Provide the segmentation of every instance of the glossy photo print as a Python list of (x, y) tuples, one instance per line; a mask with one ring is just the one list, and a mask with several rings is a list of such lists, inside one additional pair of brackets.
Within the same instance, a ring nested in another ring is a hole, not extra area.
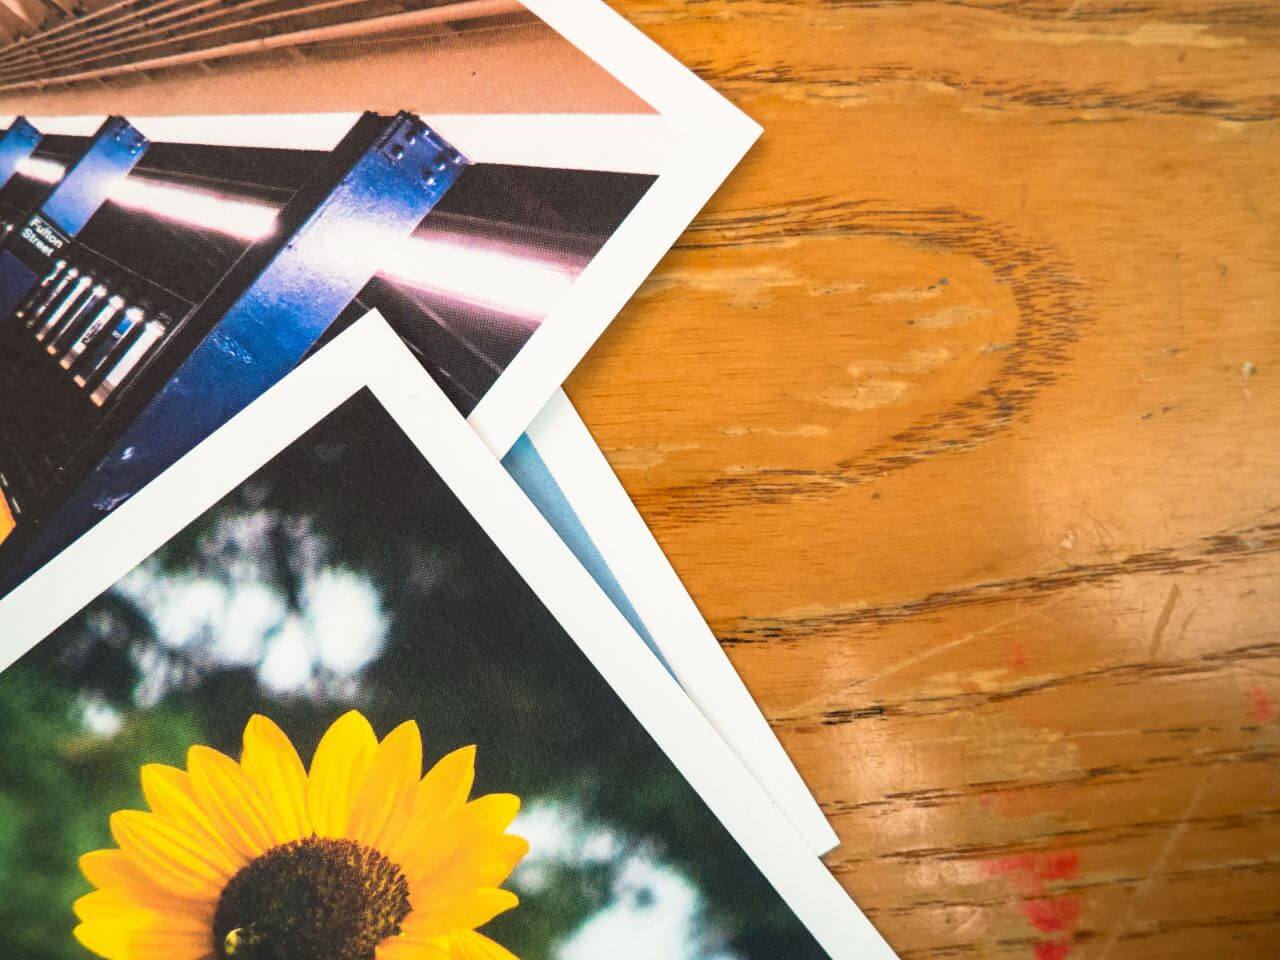
[[(83, 532), (323, 343), (370, 309), (379, 309), (462, 412), (467, 414), (648, 189), (652, 176), (474, 162), (415, 115), (402, 114), (261, 119), (177, 118), (133, 121), (123, 116), (60, 124), (72, 133), (43, 135), (0, 190), (0, 220), (8, 235), (0, 251), (0, 478), (0, 570), (15, 580)], [(26, 128), (15, 120), (4, 144)]]
[[(436, 2), (384, 17), (347, 5), (320, 27), (299, 10), (270, 15), (282, 32), (269, 45), (210, 42), (256, 32), (234, 10), (213, 11), (175, 59), (130, 32), (151, 29), (136, 17), (117, 24), (113, 6), (47, 43), (40, 79), (8, 77), (0, 63), (0, 110), (8, 112), (0, 142), (0, 477), (0, 593), (23, 580), (365, 311), (377, 308), (494, 451), (503, 454), (757, 135), (759, 128), (595, 0), (526, 4)], [(101, 30), (110, 39), (85, 76), (83, 47)]]
[(5, 623), (0, 723), (0, 932), (23, 958), (358, 960), (663, 958), (710, 960), (892, 956), (822, 865), (380, 319), (373, 314), (351, 328), (0, 604)]

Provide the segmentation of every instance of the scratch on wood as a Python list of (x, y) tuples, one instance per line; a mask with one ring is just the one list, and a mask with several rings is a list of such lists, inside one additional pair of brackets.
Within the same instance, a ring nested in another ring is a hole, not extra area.
[(1144, 878), (1132, 891), (1124, 913), (1108, 938), (1098, 956), (1098, 960), (1105, 960), (1111, 954), (1119, 940), (1124, 936), (1133, 919), (1140, 904), (1154, 882), (1162, 877), (1170, 857), (1190, 827), (1191, 821), (1218, 769), (1215, 765), (1203, 775), (1198, 786)]
[(1097, 585), (1135, 574), (1165, 574), (1207, 570), (1224, 564), (1242, 562), (1280, 551), (1280, 523), (1271, 522), (1240, 530), (1204, 535), (1187, 544), (1150, 550), (1092, 564), (1072, 564), (1044, 572), (984, 582), (948, 591), (940, 591), (898, 604), (856, 607), (821, 616), (742, 618), (721, 631), (721, 643), (734, 644), (787, 640), (862, 624), (884, 625), (939, 612), (946, 609), (1007, 602), (1012, 599), (1031, 599), (1086, 585)]
[[(862, 685), (884, 679), (921, 662), (968, 644), (981, 637), (992, 633), (1020, 620), (1024, 613), (1019, 603), (1014, 614), (950, 641), (909, 656), (874, 674), (859, 679), (836, 691), (808, 701), (785, 713), (775, 715), (773, 719), (780, 722), (805, 716), (822, 703), (838, 699)], [(1049, 600), (1045, 606), (1051, 606), (1062, 598)], [(885, 712), (880, 708), (879, 713)]]
[(1174, 583), (1171, 587), (1164, 605), (1157, 619), (1153, 632), (1148, 657), (1149, 661), (1155, 661), (1160, 651), (1162, 638), (1181, 593), (1178, 584)]

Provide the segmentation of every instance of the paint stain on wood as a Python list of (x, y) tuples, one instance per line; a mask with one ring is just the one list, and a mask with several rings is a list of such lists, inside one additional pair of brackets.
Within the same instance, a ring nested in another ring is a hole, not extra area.
[(1253, 720), (1260, 724), (1269, 722), (1275, 716), (1269, 694), (1263, 687), (1256, 685), (1251, 688), (1249, 696), (1250, 702), (1250, 714)]
[(1029, 853), (1003, 857), (985, 861), (982, 865), (984, 875), (991, 879), (1002, 878), (1013, 885), (1022, 898), (1018, 905), (1019, 912), (1039, 934), (1053, 935), (1051, 939), (1040, 939), (1032, 945), (1037, 960), (1066, 957), (1072, 947), (1071, 934), (1079, 924), (1081, 909), (1080, 899), (1074, 895), (1048, 895), (1047, 891), (1054, 884), (1072, 880), (1079, 873), (1079, 857), (1076, 851)]

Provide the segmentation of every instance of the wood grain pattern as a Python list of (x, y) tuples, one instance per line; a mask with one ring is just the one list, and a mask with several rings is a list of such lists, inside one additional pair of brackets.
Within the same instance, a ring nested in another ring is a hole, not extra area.
[(572, 379), (568, 390), (843, 837), (828, 863), (904, 958), (1280, 957), (1280, 402), (1280, 8), (1268, 3), (1070, 2), (867, 3), (808, 0), (617, 0), (617, 9), (766, 125), (765, 137)]

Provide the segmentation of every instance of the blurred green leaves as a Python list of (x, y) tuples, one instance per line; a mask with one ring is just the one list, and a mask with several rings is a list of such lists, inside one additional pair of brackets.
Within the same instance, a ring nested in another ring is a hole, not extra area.
[(75, 693), (26, 662), (0, 674), (0, 930), (4, 931), (5, 955), (26, 960), (68, 960), (86, 955), (71, 937), (73, 900), (90, 889), (75, 866), (81, 853), (110, 844), (108, 818), (114, 810), (142, 806), (138, 770), (143, 762), (182, 763), (188, 744), (198, 741), (199, 731), (190, 718), (167, 708), (132, 713), (118, 734), (108, 739), (84, 729), (84, 703)]

